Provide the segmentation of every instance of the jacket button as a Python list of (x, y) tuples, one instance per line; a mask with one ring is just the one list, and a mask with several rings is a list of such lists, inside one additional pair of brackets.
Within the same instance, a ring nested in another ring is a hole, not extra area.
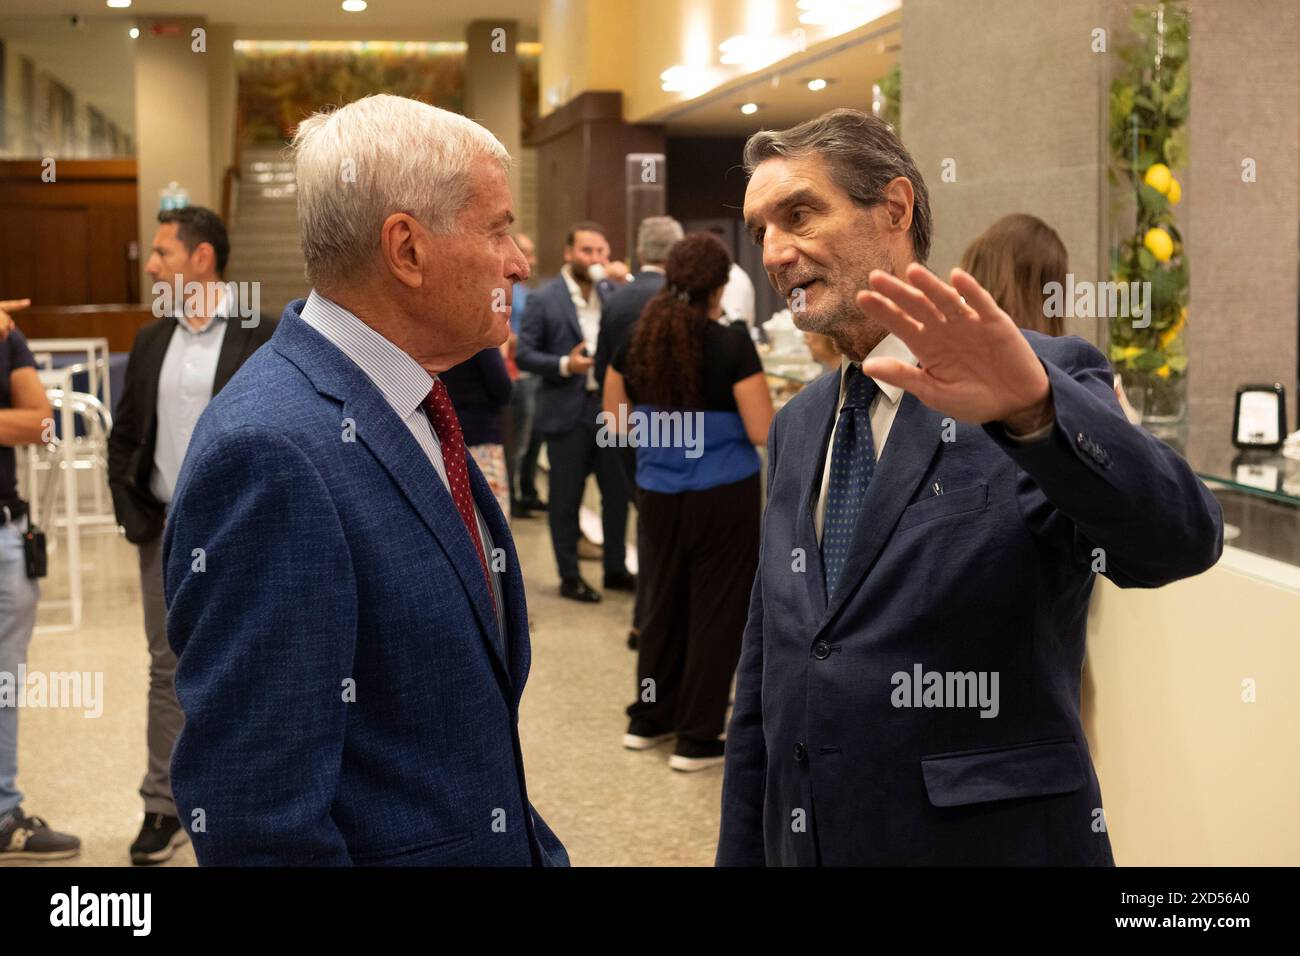
[(794, 746), (793, 751), (795, 760), (798, 762), (802, 762), (806, 756), (806, 750), (805, 745), (801, 742), (797, 742)]
[(830, 656), (831, 652), (831, 647), (827, 642), (820, 640), (813, 645), (813, 654), (816, 659), (820, 660), (824, 660)]

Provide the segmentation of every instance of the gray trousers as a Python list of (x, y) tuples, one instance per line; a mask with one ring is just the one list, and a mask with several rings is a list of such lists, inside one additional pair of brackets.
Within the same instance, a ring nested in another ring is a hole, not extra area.
[(184, 717), (175, 692), (176, 659), (168, 643), (165, 627), (166, 611), (161, 562), (161, 536), (154, 541), (138, 546), (144, 623), (150, 657), (147, 731), (148, 765), (139, 792), (143, 799), (145, 812), (176, 816), (178, 812), (173, 798), (170, 779), (170, 765), (174, 746), (184, 724)]

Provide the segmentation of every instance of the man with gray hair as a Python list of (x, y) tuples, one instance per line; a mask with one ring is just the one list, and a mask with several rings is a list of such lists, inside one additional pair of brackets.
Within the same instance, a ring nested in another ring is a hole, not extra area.
[[(1097, 571), (1123, 587), (1153, 587), (1204, 571), (1222, 549), (1222, 515), (1215, 498), (1174, 450), (1128, 422), (1118, 406), (1108, 359), (1083, 339), (1023, 332), (971, 276), (955, 268), (945, 283), (924, 267), (932, 233), (926, 187), (910, 155), (885, 122), (869, 114), (841, 108), (785, 131), (758, 132), (747, 142), (744, 217), (773, 286), (789, 300), (796, 326), (831, 337), (846, 356), (840, 375), (824, 375), (796, 395), (775, 418), (768, 438), (768, 499), (726, 750), (718, 863), (748, 865), (1112, 865), (1102, 803), (1079, 712), (1088, 602)], [(973, 703), (962, 689), (978, 678), (994, 688), (995, 699)]]
[(299, 215), (310, 295), (287, 306), (275, 335), (211, 403), (196, 428), (176, 489), (163, 543), (169, 638), (178, 657), (176, 689), (187, 719), (171, 766), (174, 794), (202, 865), (565, 865), (568, 855), (528, 800), (516, 722), (530, 657), (523, 579), (507, 523), (466, 447), (439, 373), (508, 338), (512, 284), (527, 279), (528, 264), (513, 240), (507, 152), (490, 132), (461, 116), (404, 98), (379, 94), (303, 121), (295, 136)]

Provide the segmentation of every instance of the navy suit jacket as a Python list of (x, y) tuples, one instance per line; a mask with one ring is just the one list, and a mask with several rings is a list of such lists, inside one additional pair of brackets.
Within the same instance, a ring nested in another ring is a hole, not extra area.
[[(826, 375), (800, 392), (775, 418), (769, 439), (769, 496), (763, 522), (761, 558), (744, 639), (726, 755), (719, 865), (1113, 864), (1099, 788), (1078, 712), (1087, 614), (1095, 567), (1121, 587), (1154, 587), (1208, 569), (1222, 552), (1220, 505), (1177, 453), (1125, 419), (1112, 392), (1113, 372), (1102, 354), (1082, 340), (1025, 333), (1049, 375), (1057, 419), (1048, 439), (1024, 446), (1009, 441), (1000, 425), (958, 425), (905, 393), (865, 497), (841, 583), (828, 603), (812, 513), (838, 399), (839, 375)], [(958, 705), (970, 680), (955, 678), (926, 706), (921, 687), (907, 687), (918, 670), (943, 674), (998, 676), (997, 710)]]
[[(538, 391), (534, 427), (544, 435), (567, 432), (582, 423), (586, 405), (586, 375), (561, 376), (559, 369), (559, 361), (584, 339), (577, 312), (562, 275), (557, 276), (528, 295), (520, 325), (516, 356), (518, 368), (540, 375), (543, 380)], [(602, 307), (615, 287), (606, 279), (596, 284)]]
[(597, 381), (603, 384), (606, 371), (619, 348), (630, 336), (642, 312), (651, 299), (662, 290), (666, 280), (664, 274), (651, 270), (642, 270), (635, 275), (633, 282), (612, 294), (604, 304), (595, 359), (595, 372)]
[(502, 555), (508, 654), (502, 657), (493, 602), (468, 533), (447, 490), (416, 441), (373, 383), (350, 359), (300, 318), (302, 299), (288, 305), (275, 335), (211, 402), (197, 425), (178, 483), (163, 541), (168, 637), (177, 656), (176, 690), (187, 719), (171, 763), (173, 793), (202, 865), (496, 865), (567, 864), (565, 850), (528, 802), (517, 727), (518, 707), (531, 661), (524, 587), (510, 531), (478, 468), (467, 462), (475, 500)]

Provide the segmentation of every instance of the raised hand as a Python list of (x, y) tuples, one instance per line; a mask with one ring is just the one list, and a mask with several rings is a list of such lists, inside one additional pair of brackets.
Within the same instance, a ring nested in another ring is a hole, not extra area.
[(29, 306), (32, 301), (28, 298), (12, 300), (0, 300), (0, 341), (5, 341), (15, 324), (10, 314), (12, 312), (16, 312)]
[(877, 358), (863, 361), (863, 371), (869, 376), (906, 389), (931, 408), (968, 423), (1002, 422), (1013, 434), (1026, 434), (1052, 420), (1050, 384), (1044, 367), (1015, 324), (973, 277), (959, 269), (952, 269), (950, 287), (923, 266), (914, 262), (906, 269), (907, 283), (878, 269), (870, 274), (871, 290), (858, 292), (857, 303), (865, 314), (899, 337), (919, 360), (919, 368), (894, 359)]

